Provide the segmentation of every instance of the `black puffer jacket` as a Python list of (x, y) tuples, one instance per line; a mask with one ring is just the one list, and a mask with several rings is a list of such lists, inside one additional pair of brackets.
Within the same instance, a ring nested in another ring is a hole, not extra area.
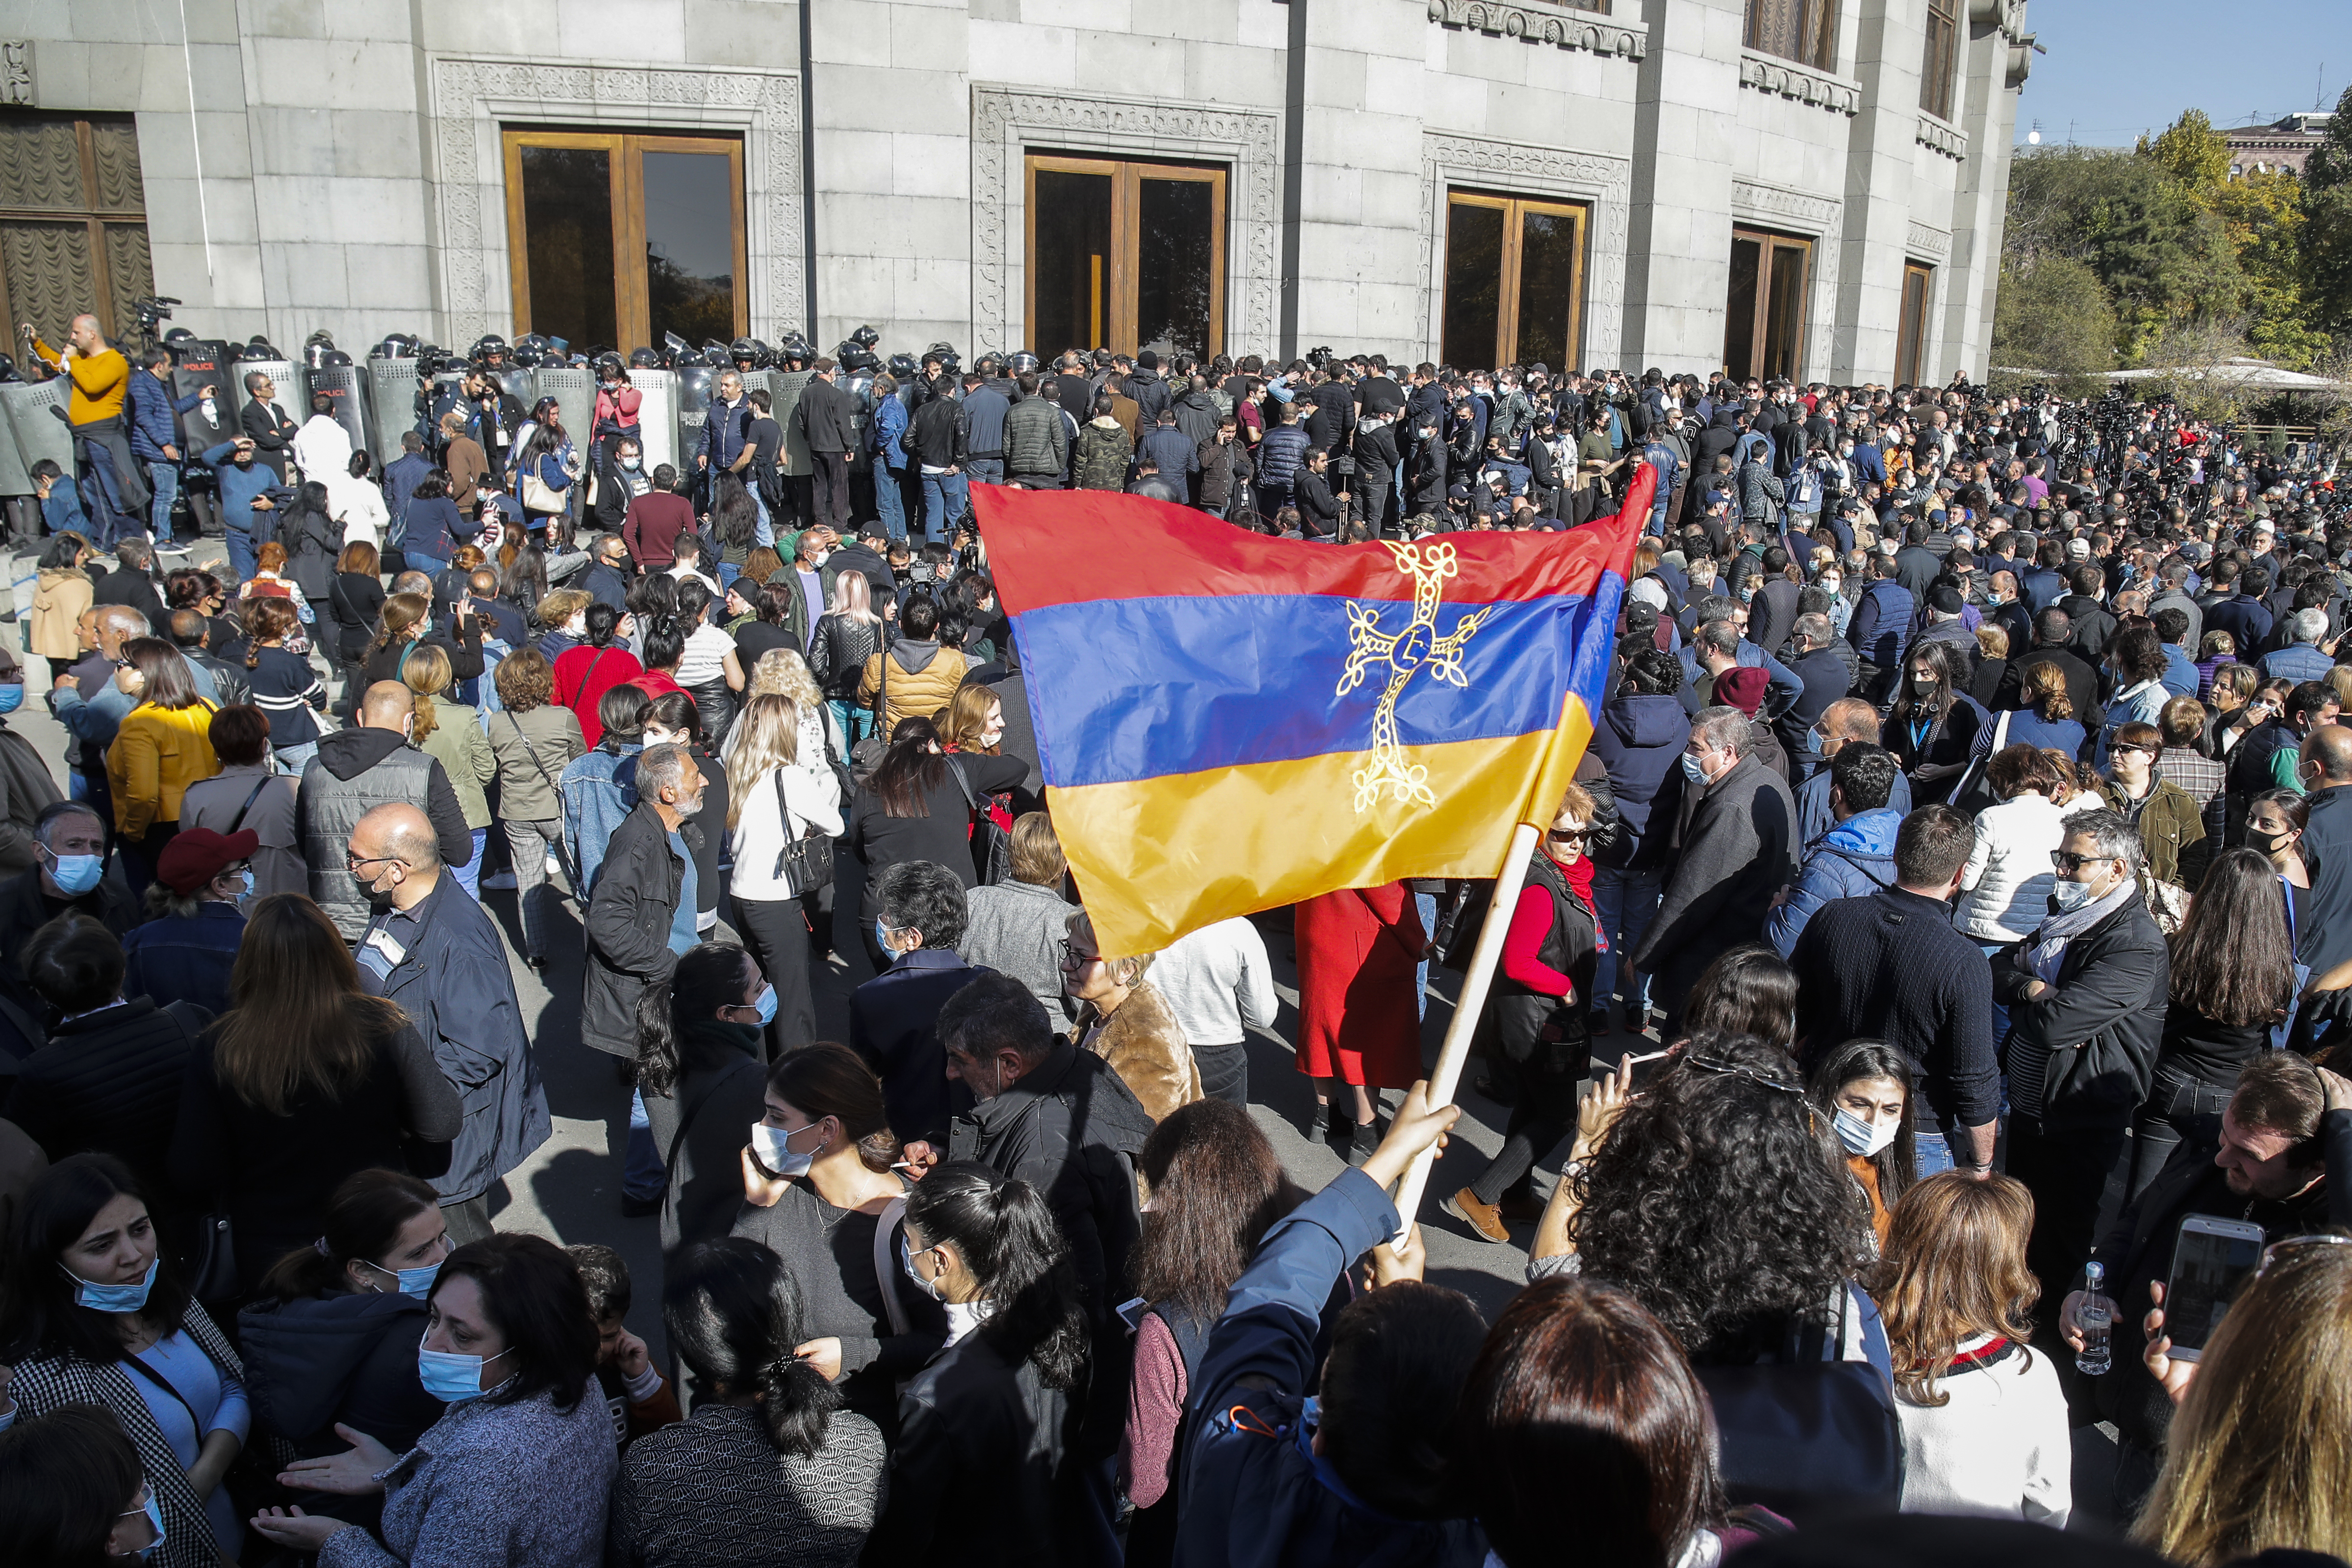
[(856, 702), (857, 688), (866, 663), (879, 648), (880, 622), (862, 622), (829, 612), (820, 618), (814, 637), (811, 656), (812, 675), (828, 699)]
[(2150, 1090), (2167, 1010), (2151, 1003), (2168, 993), (2169, 952), (2166, 939), (2135, 888), (2113, 913), (2067, 942), (2053, 984), (2031, 1001), (2022, 993), (2037, 977), (2028, 960), (2032, 939), (2005, 950), (1992, 960), (1994, 997), (2008, 1005), (2013, 1032), (2009, 1047), (2012, 1081), (2019, 1051), (2037, 1048), (2047, 1053), (2040, 1104), (2016, 1103), (2015, 1113), (2039, 1119), (2045, 1135), (2088, 1128), (2121, 1131)]
[(301, 1458), (344, 1451), (350, 1445), (333, 1431), (338, 1423), (368, 1434), (397, 1453), (408, 1450), (446, 1408), (421, 1385), (416, 1349), (425, 1331), (426, 1302), (398, 1293), (364, 1294), (338, 1292), (281, 1303), (272, 1297), (242, 1310), (237, 1320), (247, 1388), (257, 1426), (286, 1439)]
[(23, 1060), (5, 1113), (55, 1162), (80, 1152), (106, 1152), (122, 1160), (140, 1176), (151, 1196), (161, 1200), (174, 1193), (166, 1158), (175, 1123), (185, 1063), (212, 1015), (194, 1004), (177, 1001), (161, 1008), (144, 996), (53, 1026), (47, 1045)]

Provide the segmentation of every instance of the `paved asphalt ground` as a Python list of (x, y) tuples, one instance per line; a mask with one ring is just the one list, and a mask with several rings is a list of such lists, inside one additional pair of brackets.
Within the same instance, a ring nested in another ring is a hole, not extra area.
[[(491, 1209), (498, 1228), (541, 1234), (565, 1245), (598, 1242), (616, 1247), (631, 1268), (635, 1293), (627, 1325), (665, 1358), (659, 1311), (660, 1261), (656, 1220), (620, 1215), (620, 1184), (629, 1093), (615, 1084), (610, 1059), (579, 1043), (579, 1012), (583, 964), (578, 909), (567, 900), (557, 917), (551, 967), (542, 978), (524, 964), (515, 893), (492, 891), (484, 900), (508, 935), (511, 973), (553, 1113), (553, 1135), (492, 1192)], [(1509, 1247), (1485, 1242), (1438, 1207), (1438, 1198), (1469, 1183), (1500, 1145), (1507, 1110), (1475, 1093), (1475, 1061), (1464, 1075), (1465, 1116), (1433, 1173), (1421, 1214), (1429, 1280), (1466, 1293), (1490, 1321), (1522, 1283), (1532, 1226), (1517, 1226)], [(1319, 1141), (1302, 1133), (1315, 1109), (1309, 1082), (1297, 1072), (1291, 1045), (1297, 1026), (1295, 953), (1286, 913), (1257, 917), (1271, 956), (1282, 1008), (1272, 1031), (1255, 1031), (1250, 1042), (1251, 1111), (1296, 1181), (1314, 1191), (1338, 1174), (1343, 1163)], [(42, 660), (24, 653), (21, 622), (7, 622), (0, 631), (26, 668), (27, 700), (5, 722), (33, 741), (64, 785), (66, 733), (36, 697), (48, 686)], [(849, 994), (871, 975), (860, 944), (852, 941), (847, 963), (837, 957), (813, 968), (820, 1038), (847, 1040)], [(2076, 1430), (2076, 1529), (2107, 1530), (2104, 1479), (2113, 1472), (2113, 1447), (2100, 1427)], [(1432, 974), (1423, 1030), (1423, 1063), (1433, 1064), (1452, 1014), (1457, 977), (1438, 968)], [(19, 616), (30, 600), (33, 558), (20, 555), (11, 563)], [(226, 561), (219, 544), (206, 540), (188, 563), (220, 570)], [(1548, 1193), (1557, 1162), (1538, 1171), (1538, 1194)], [(1402, 1098), (1391, 1090), (1384, 1098), (1384, 1114)]]

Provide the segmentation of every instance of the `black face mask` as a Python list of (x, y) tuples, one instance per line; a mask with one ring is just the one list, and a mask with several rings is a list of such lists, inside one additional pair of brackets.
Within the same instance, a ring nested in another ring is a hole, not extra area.
[(2273, 834), (2248, 827), (2244, 841), (2246, 846), (2267, 857), (2275, 855), (2290, 837), (2290, 833), (2283, 832)]

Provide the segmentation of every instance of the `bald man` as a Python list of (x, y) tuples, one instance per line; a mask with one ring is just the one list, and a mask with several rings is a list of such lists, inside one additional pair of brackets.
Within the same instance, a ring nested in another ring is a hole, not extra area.
[(433, 1177), (452, 1240), (460, 1245), (490, 1235), (487, 1196), (493, 1186), (550, 1136), (550, 1110), (510, 976), (504, 941), (492, 919), (445, 869), (436, 824), (414, 804), (378, 805), (362, 813), (344, 841), (345, 865), (373, 909), (355, 952), (364, 989), (398, 1004), (422, 1034), (439, 1068), (463, 1100), (465, 1114), (445, 1172)]
[[(1864, 698), (1847, 697), (1830, 703), (1813, 727), (1811, 736), (1822, 763), (1795, 791), (1799, 813), (1799, 830), (1803, 845), (1810, 846), (1834, 826), (1837, 820), (1830, 801), (1830, 772), (1826, 763), (1848, 742), (1857, 741), (1879, 743), (1882, 725), (1876, 709)], [(1913, 805), (1909, 780), (1898, 773), (1886, 807), (1906, 816)]]
[(2298, 765), (2310, 816), (2301, 845), (2311, 872), (2312, 889), (2300, 926), (2299, 959), (2317, 976), (2352, 958), (2352, 730), (2339, 722), (2319, 724), (2301, 743)]
[(376, 806), (402, 803), (416, 809), (430, 826), (439, 865), (467, 865), (472, 855), (472, 837), (457, 795), (439, 762), (411, 745), (415, 698), (404, 683), (387, 680), (368, 687), (361, 699), (358, 726), (323, 737), (303, 772), (299, 801), (303, 844), (312, 899), (332, 918), (347, 941), (357, 943), (366, 930), (374, 899), (345, 859), (350, 838), (362, 816)]
[(70, 321), (68, 346), (61, 353), (42, 342), (28, 324), (20, 323), (19, 332), (31, 353), (71, 381), (68, 414), (80, 466), (100, 482), (84, 489), (86, 498), (95, 492), (113, 516), (102, 525), (96, 543), (107, 548), (128, 532), (141, 529), (141, 515), (152, 496), (141, 467), (133, 458), (122, 416), (129, 385), (130, 364), (122, 354), (107, 345), (96, 317), (82, 313)]

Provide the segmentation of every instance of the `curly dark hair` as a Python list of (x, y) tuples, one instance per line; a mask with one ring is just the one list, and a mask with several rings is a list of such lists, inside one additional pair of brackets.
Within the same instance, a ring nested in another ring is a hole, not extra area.
[(1622, 1286), (1667, 1325), (1696, 1359), (1740, 1361), (1780, 1347), (1791, 1319), (1820, 1319), (1871, 1258), (1872, 1237), (1826, 1118), (1808, 1104), (1794, 1064), (1784, 1052), (1752, 1036), (1704, 1033), (1695, 1037), (1646, 1091), (1631, 1100), (1589, 1163), (1572, 1175), (1580, 1206), (1570, 1232), (1586, 1276)]

